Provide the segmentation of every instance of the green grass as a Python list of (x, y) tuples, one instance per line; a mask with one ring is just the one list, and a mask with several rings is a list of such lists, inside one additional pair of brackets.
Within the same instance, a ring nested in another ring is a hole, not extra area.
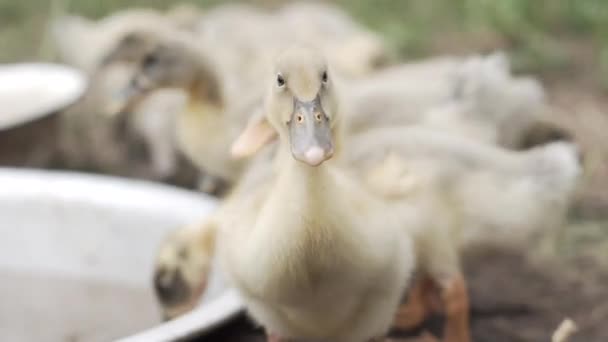
[[(441, 42), (447, 40), (451, 46), (461, 45), (482, 51), (488, 44), (477, 47), (474, 41), (480, 37), (493, 37), (499, 46), (509, 48), (517, 69), (538, 72), (566, 70), (576, 64), (577, 50), (569, 43), (579, 41), (589, 46), (591, 63), (595, 64), (598, 76), (608, 85), (608, 1), (603, 0), (370, 0), (334, 0), (362, 22), (383, 34), (400, 57), (418, 57), (441, 51)], [(44, 32), (52, 15), (67, 12), (98, 18), (125, 7), (144, 7), (167, 8), (173, 4), (163, 0), (0, 0), (0, 61), (4, 62), (28, 59), (48, 59), (50, 55), (48, 43)], [(219, 0), (197, 0), (188, 2), (205, 7), (224, 2)], [(253, 3), (272, 4), (281, 2), (280, 0), (257, 0)]]

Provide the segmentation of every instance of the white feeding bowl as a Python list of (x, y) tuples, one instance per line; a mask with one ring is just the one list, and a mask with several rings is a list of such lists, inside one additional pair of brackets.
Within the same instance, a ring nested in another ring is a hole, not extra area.
[(8, 129), (43, 117), (62, 109), (76, 101), (85, 91), (87, 84), (87, 79), (80, 71), (63, 65), (40, 63), (0, 64), (0, 130)]
[(239, 312), (242, 307), (236, 294), (225, 286), (218, 272), (213, 273), (211, 284), (199, 308), (178, 319), (161, 324), (159, 311), (152, 290), (152, 277), (155, 254), (160, 242), (169, 231), (182, 225), (203, 219), (216, 205), (216, 201), (205, 195), (147, 182), (73, 173), (0, 168), (0, 280), (0, 341), (107, 341), (121, 339), (125, 341), (168, 341), (204, 333)]

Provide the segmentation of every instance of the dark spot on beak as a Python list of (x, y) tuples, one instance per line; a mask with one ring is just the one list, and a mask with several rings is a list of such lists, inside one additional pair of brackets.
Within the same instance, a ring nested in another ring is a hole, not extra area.
[(168, 269), (164, 267), (160, 267), (155, 271), (154, 278), (154, 287), (157, 298), (163, 306), (173, 306), (180, 305), (189, 298), (191, 292), (180, 270), (178, 269)]

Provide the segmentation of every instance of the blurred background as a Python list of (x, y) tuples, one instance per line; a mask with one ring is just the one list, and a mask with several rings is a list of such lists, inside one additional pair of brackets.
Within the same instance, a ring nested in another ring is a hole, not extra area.
[[(556, 325), (562, 317), (572, 315), (586, 319), (580, 325), (587, 330), (580, 341), (600, 341), (608, 338), (608, 330), (598, 323), (608, 318), (608, 207), (608, 54), (608, 0), (389, 0), (336, 0), (327, 2), (337, 5), (363, 26), (379, 34), (388, 45), (390, 63), (419, 60), (439, 55), (462, 56), (491, 53), (500, 50), (506, 52), (514, 74), (532, 75), (542, 81), (550, 108), (549, 120), (570, 132), (583, 153), (584, 174), (568, 214), (568, 225), (552, 237), (550, 246), (540, 243), (536, 248), (541, 256), (551, 259), (550, 266), (532, 265), (520, 268), (522, 262), (517, 255), (491, 256), (484, 259), (472, 258), (466, 267), (471, 273), (473, 293), (481, 300), (474, 325), (480, 340), (497, 341), (534, 341), (538, 329), (545, 331)], [(53, 20), (67, 14), (99, 19), (130, 8), (150, 8), (184, 14), (194, 14), (192, 5), (201, 13), (229, 1), (204, 0), (175, 2), (160, 0), (0, 0), (0, 64), (35, 61), (62, 62), (52, 32)], [(162, 178), (149, 174), (144, 149), (140, 144), (128, 142), (106, 148), (108, 157), (101, 162), (82, 155), (74, 157), (62, 141), (64, 133), (56, 115), (0, 132), (0, 165), (73, 170), (149, 179), (193, 189), (197, 183), (195, 167), (181, 158), (179, 172)], [(532, 307), (541, 307), (543, 314), (532, 314), (530, 307), (510, 307), (501, 312), (484, 311), (484, 305), (493, 306), (496, 292), (513, 293), (515, 302), (535, 303)], [(246, 3), (273, 10), (286, 2), (278, 0), (253, 0)], [(115, 150), (129, 149), (128, 157), (112, 155)], [(517, 284), (528, 281), (528, 291), (519, 291)], [(252, 329), (242, 322), (228, 329)], [(223, 331), (215, 340), (227, 340), (230, 332)], [(570, 298), (571, 294), (580, 291), (581, 297)], [(522, 327), (531, 327), (528, 333)]]

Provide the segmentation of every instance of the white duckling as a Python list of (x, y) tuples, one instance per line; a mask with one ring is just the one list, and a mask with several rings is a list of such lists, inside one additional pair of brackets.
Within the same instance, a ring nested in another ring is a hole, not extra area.
[(295, 48), (282, 52), (275, 65), (275, 75), (267, 100), (265, 120), (249, 126), (234, 146), (232, 153), (238, 155), (250, 152), (251, 145), (263, 144), (267, 135), (263, 130), (277, 131), (280, 140), (276, 160), (276, 174), (267, 185), (241, 198), (238, 191), (228, 200), (226, 214), (221, 214), (218, 248), (219, 255), (232, 283), (240, 293), (251, 316), (268, 330), (269, 340), (298, 339), (342, 341), (365, 341), (386, 335), (405, 289), (414, 264), (414, 258), (407, 228), (419, 224), (420, 214), (401, 205), (399, 210), (389, 210), (384, 200), (365, 187), (335, 160), (328, 160), (334, 153), (339, 154), (339, 115), (333, 87), (324, 59), (308, 49)]

